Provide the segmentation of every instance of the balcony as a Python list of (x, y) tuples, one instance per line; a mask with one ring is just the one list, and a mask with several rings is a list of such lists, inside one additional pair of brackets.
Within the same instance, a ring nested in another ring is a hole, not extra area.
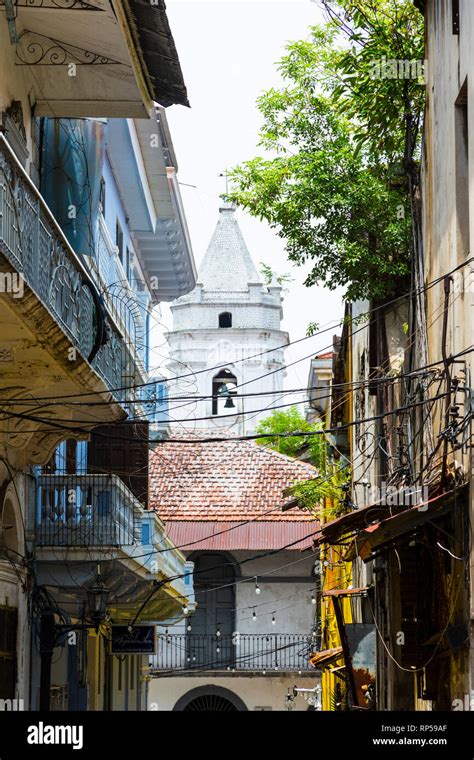
[(37, 116), (66, 117), (126, 117), (147, 118), (154, 100), (166, 106), (174, 103), (187, 104), (186, 91), (163, 0), (150, 3), (145, 0), (110, 1), (102, 0), (0, 0), (0, 32), (13, 82), (24, 80)]
[(311, 635), (286, 633), (256, 634), (245, 634), (235, 633), (231, 635), (181, 634), (166, 633), (158, 635), (158, 646), (154, 669), (161, 674), (166, 670), (168, 675), (185, 675), (194, 670), (202, 672), (213, 671), (227, 671), (245, 673), (273, 674), (277, 672), (301, 672), (314, 670), (309, 663), (309, 658), (314, 649)]
[(127, 344), (110, 316), (109, 321), (110, 339), (97, 350), (96, 343), (98, 327), (101, 323), (102, 315), (98, 302), (97, 291), (87, 270), (68, 242), (38, 190), (18, 161), (3, 135), (0, 135), (0, 251), (14, 270), (4, 274), (5, 282), (21, 274), (24, 283), (38, 298), (69, 339), (73, 346), (87, 362), (93, 356), (93, 367), (111, 387), (120, 385), (134, 374), (134, 367)]
[[(95, 577), (97, 562), (100, 562), (102, 576), (110, 592), (108, 611), (113, 619), (119, 619), (124, 622), (135, 620), (137, 613), (142, 609), (147, 621), (161, 621), (181, 617), (184, 603), (190, 610), (194, 610), (192, 575), (192, 566), (166, 536), (163, 525), (154, 511), (144, 510), (140, 502), (116, 475), (100, 474), (88, 475), (44, 474), (37, 477), (36, 540), (37, 578), (39, 584), (59, 588), (63, 597), (70, 604), (77, 603), (81, 610), (84, 599), (84, 586)], [(165, 579), (164, 587), (157, 589), (155, 583)]]
[(143, 507), (120, 479), (114, 475), (93, 474), (95, 475), (41, 475), (38, 479), (38, 506), (36, 530), (36, 541), (38, 546), (63, 547), (124, 547), (139, 544), (141, 537), (141, 522), (143, 514)]

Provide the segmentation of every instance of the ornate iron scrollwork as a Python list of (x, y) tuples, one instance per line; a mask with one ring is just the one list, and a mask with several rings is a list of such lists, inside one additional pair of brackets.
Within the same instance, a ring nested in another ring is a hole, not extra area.
[[(70, 10), (101, 11), (101, 9), (84, 0), (12, 0), (13, 7), (22, 7), (38, 9), (59, 10)], [(5, 5), (5, 0), (0, 0), (0, 6)]]
[(19, 37), (16, 49), (17, 65), (66, 65), (72, 63), (79, 65), (121, 65), (121, 62), (96, 53), (31, 31), (25, 30)]

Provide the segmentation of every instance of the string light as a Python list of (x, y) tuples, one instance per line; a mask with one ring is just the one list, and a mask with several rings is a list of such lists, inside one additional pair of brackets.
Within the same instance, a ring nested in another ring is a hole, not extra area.
[(186, 616), (188, 614), (189, 610), (187, 606), (184, 606), (183, 608), (183, 612)]
[(219, 628), (216, 631), (216, 637), (220, 637), (221, 636), (221, 632)]
[(256, 621), (256, 616), (257, 618), (255, 610), (253, 610), (252, 619), (254, 621)]
[(276, 623), (275, 615), (273, 613), (272, 620), (272, 625), (275, 625)]
[(258, 596), (261, 592), (261, 590), (258, 584), (257, 575), (255, 578), (255, 592)]
[(192, 630), (192, 626), (191, 623), (188, 623), (187, 627), (187, 631), (190, 632)]
[(314, 605), (316, 605), (316, 601), (317, 601), (313, 593), (311, 596), (311, 603)]

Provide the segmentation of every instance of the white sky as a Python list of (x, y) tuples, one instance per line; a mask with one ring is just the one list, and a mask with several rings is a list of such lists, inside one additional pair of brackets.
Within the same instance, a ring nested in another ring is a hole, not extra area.
[[(167, 11), (187, 87), (191, 109), (175, 106), (166, 110), (179, 166), (178, 178), (180, 182), (198, 186), (194, 189), (180, 184), (196, 260), (198, 268), (217, 221), (219, 196), (225, 189), (225, 181), (218, 175), (227, 168), (261, 153), (256, 144), (261, 120), (255, 104), (258, 95), (267, 88), (279, 85), (280, 80), (275, 64), (283, 54), (287, 40), (306, 38), (310, 25), (321, 20), (320, 10), (312, 0), (167, 0)], [(284, 244), (269, 227), (238, 210), (238, 220), (255, 264), (259, 267), (260, 260), (270, 264), (277, 273), (291, 273), (294, 279), (285, 295), (283, 328), (289, 332), (291, 341), (304, 336), (309, 323), (315, 321), (322, 326), (343, 316), (341, 294), (302, 285), (307, 270), (289, 264), (284, 249)], [(332, 340), (332, 332), (306, 340), (286, 352), (287, 363), (327, 348)], [(285, 388), (306, 386), (310, 359), (288, 369)], [(169, 307), (163, 306), (163, 322), (171, 327)]]

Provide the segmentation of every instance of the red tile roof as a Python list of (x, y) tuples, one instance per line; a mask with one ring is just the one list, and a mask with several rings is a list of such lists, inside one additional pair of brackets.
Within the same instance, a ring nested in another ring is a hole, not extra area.
[[(314, 521), (314, 516), (299, 510), (282, 512), (282, 507), (289, 499), (283, 495), (283, 490), (293, 484), (316, 477), (318, 472), (313, 466), (278, 453), (249, 441), (228, 441), (209, 443), (200, 442), (197, 434), (196, 443), (188, 444), (165, 441), (159, 443), (150, 455), (150, 507), (156, 509), (164, 523), (179, 521), (200, 521), (237, 522), (255, 519), (261, 521), (294, 523)], [(191, 438), (189, 434), (173, 433), (173, 438)]]

